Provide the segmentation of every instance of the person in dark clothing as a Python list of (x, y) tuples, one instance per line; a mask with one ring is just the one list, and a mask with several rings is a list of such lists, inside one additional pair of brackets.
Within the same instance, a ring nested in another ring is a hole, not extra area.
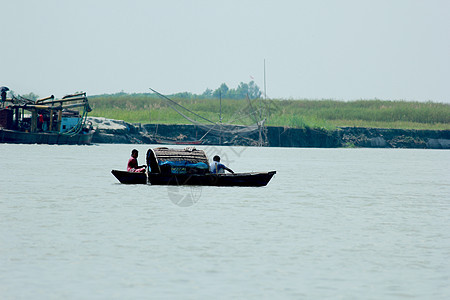
[(10, 89), (4, 86), (2, 86), (1, 88), (0, 86), (1, 98), (1, 103), (3, 108), (5, 101), (6, 103), (6, 99), (7, 91)]

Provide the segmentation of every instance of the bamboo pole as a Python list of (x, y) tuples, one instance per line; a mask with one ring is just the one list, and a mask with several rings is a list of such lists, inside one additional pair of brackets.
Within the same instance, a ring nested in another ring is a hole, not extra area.
[(51, 109), (50, 112), (50, 118), (49, 131), (53, 131), (53, 109)]
[(36, 132), (37, 126), (37, 111), (35, 110), (32, 111), (31, 125), (30, 132)]
[(82, 101), (86, 102), (87, 100), (87, 98), (85, 97), (76, 97), (74, 98), (59, 99), (53, 100), (47, 101), (49, 100), (41, 101), (40, 104), (47, 104), (58, 103), (62, 103), (60, 104), (67, 102)]
[(51, 96), (39, 99), (36, 100), (36, 103), (42, 102), (47, 100), (52, 99), (52, 100), (54, 99), (54, 95), (51, 95)]
[(58, 115), (57, 128), (58, 133), (61, 129), (62, 114), (62, 110), (61, 108), (58, 112)]

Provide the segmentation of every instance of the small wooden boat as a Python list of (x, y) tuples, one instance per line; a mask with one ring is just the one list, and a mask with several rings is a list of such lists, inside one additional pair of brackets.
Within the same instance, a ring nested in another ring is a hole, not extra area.
[(152, 185), (193, 185), (216, 186), (242, 186), (255, 187), (266, 186), (271, 179), (276, 173), (276, 171), (264, 172), (255, 172), (227, 174), (214, 174), (209, 172), (209, 163), (204, 151), (189, 147), (185, 149), (171, 149), (163, 147), (161, 148), (149, 149), (147, 152), (147, 162), (148, 170), (147, 174), (143, 173), (136, 173), (116, 170), (112, 170), (112, 174), (122, 183), (127, 184), (144, 184), (148, 183)]
[(147, 184), (147, 179), (150, 184), (155, 185), (194, 185), (217, 186), (251, 186), (255, 187), (260, 186), (266, 186), (276, 172), (277, 171), (265, 172), (237, 173), (233, 174), (206, 174), (202, 175), (196, 174), (166, 174), (166, 175), (151, 173), (147, 174), (143, 173), (131, 172), (116, 170), (112, 170), (111, 173), (123, 184)]

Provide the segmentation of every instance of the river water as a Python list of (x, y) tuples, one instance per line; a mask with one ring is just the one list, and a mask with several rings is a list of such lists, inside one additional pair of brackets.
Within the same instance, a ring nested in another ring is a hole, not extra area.
[(222, 147), (198, 147), (206, 150), (209, 156), (220, 154), (223, 162), (236, 172), (277, 170), (276, 174), (268, 186), (260, 188), (224, 187), (171, 187), (143, 185), (122, 185), (110, 174), (111, 169), (124, 169), (132, 148), (140, 150), (139, 162), (143, 165), (146, 150), (153, 145), (112, 145), (106, 144), (87, 146), (12, 145), (0, 144), (0, 288), (0, 299), (268, 299), (449, 299), (450, 292), (450, 151), (385, 149), (313, 149)]

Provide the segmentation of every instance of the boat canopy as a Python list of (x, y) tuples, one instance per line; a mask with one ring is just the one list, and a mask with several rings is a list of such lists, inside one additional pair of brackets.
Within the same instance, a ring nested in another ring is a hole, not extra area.
[(159, 147), (161, 148), (148, 149), (146, 157), (147, 164), (149, 168), (149, 172), (156, 173), (172, 173), (176, 174), (185, 173), (204, 173), (209, 171), (209, 165), (208, 158), (203, 150), (198, 150), (194, 147), (187, 147), (184, 149), (170, 149), (166, 147)]

